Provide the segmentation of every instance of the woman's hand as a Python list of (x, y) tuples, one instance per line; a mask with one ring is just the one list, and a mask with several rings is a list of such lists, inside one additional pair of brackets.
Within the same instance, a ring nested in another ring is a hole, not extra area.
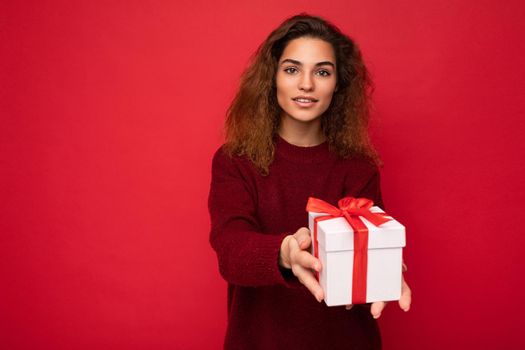
[[(406, 312), (409, 311), (411, 303), (411, 290), (408, 285), (404, 279), (404, 276), (402, 276), (402, 285), (401, 296), (398, 303), (401, 309)], [(371, 304), (370, 312), (375, 319), (380, 317), (383, 310), (387, 303), (388, 302), (375, 302)], [(347, 305), (346, 308), (347, 310), (351, 309), (353, 305)], [(406, 270), (406, 266), (403, 262), (403, 272), (407, 271)]]
[(319, 260), (306, 251), (311, 244), (310, 232), (308, 228), (303, 227), (298, 229), (295, 234), (286, 236), (282, 242), (279, 257), (279, 265), (285, 268), (291, 269), (293, 273), (299, 280), (314, 296), (320, 303), (323, 299), (324, 295), (323, 291), (314, 274), (314, 271), (321, 272), (321, 264)]

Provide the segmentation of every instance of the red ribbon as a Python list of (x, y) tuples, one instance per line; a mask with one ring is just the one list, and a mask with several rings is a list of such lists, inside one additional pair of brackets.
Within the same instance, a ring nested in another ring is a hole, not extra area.
[[(359, 217), (364, 217), (374, 225), (378, 226), (392, 219), (384, 217), (386, 213), (373, 213), (369, 210), (373, 205), (373, 201), (365, 198), (359, 198), (347, 197), (343, 198), (338, 201), (338, 208), (326, 202), (316, 198), (310, 197), (307, 204), (306, 210), (311, 212), (326, 213), (330, 215), (316, 217), (314, 220), (314, 256), (318, 259), (318, 245), (317, 232), (318, 222), (338, 217), (345, 217), (348, 222), (354, 231), (354, 253), (352, 287), (352, 304), (362, 304), (366, 302), (367, 268), (368, 246), (368, 230), (366, 226)], [(319, 280), (319, 274), (315, 273), (318, 280)]]

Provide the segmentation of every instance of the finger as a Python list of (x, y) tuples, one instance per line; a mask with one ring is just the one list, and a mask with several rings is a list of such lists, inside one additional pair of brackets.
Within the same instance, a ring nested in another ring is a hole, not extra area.
[(346, 310), (348, 310), (352, 309), (353, 305), (354, 304), (350, 304), (345, 306)]
[(315, 278), (311, 270), (306, 269), (299, 265), (293, 265), (292, 270), (301, 283), (310, 291), (319, 302), (323, 301), (324, 294), (322, 289), (318, 282)]
[(399, 301), (399, 305), (401, 309), (406, 312), (409, 311), (411, 304), (411, 290), (406, 282), (403, 277), (402, 282), (402, 287), (401, 296)]
[(312, 242), (310, 235), (308, 235), (308, 236), (302, 239), (300, 243), (299, 241), (299, 245), (302, 250), (306, 250), (307, 249), (311, 246)]
[(305, 268), (309, 268), (319, 272), (321, 269), (321, 265), (320, 260), (314, 257), (307, 251), (301, 250), (297, 240), (292, 238), (289, 243), (290, 249), (290, 261), (291, 265), (298, 264)]
[(300, 265), (302, 266), (300, 267), (312, 269), (318, 272), (321, 271), (322, 266), (320, 260), (311, 255), (309, 252), (302, 250), (295, 250), (292, 254), (292, 263), (296, 263)]
[(372, 315), (375, 319), (378, 319), (380, 317), (383, 310), (387, 303), (385, 302), (379, 301), (381, 302), (376, 302), (372, 303), (370, 311)]
[(309, 247), (311, 243), (310, 232), (309, 228), (302, 227), (293, 235), (296, 239), (301, 249), (305, 249)]

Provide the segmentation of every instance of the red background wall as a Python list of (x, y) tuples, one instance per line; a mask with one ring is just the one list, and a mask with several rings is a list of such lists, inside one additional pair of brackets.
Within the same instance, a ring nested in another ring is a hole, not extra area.
[(520, 1), (336, 1), (323, 1), (198, 1), (114, 1), (3, 2), (0, 6), (0, 200), (0, 338), (3, 349), (220, 349), (226, 324), (226, 285), (218, 273), (215, 256), (208, 243), (209, 222), (206, 204), (212, 154), (221, 143), (221, 128), (226, 109), (250, 55), (271, 30), (285, 18), (302, 10), (328, 17), (359, 42), (376, 83), (373, 137), (384, 159), (383, 188), (387, 209), (408, 227), (407, 278), (414, 290), (412, 311), (404, 315), (393, 302), (380, 319), (386, 349), (520, 348), (525, 345), (520, 329), (523, 312), (523, 253), (524, 149), (521, 138), (524, 133), (524, 7)]

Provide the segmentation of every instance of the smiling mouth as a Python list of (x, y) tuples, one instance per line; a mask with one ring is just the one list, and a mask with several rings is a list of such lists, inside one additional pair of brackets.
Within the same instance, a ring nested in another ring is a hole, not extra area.
[(317, 99), (303, 98), (293, 98), (291, 99), (297, 102), (306, 103), (311, 103), (319, 101)]

